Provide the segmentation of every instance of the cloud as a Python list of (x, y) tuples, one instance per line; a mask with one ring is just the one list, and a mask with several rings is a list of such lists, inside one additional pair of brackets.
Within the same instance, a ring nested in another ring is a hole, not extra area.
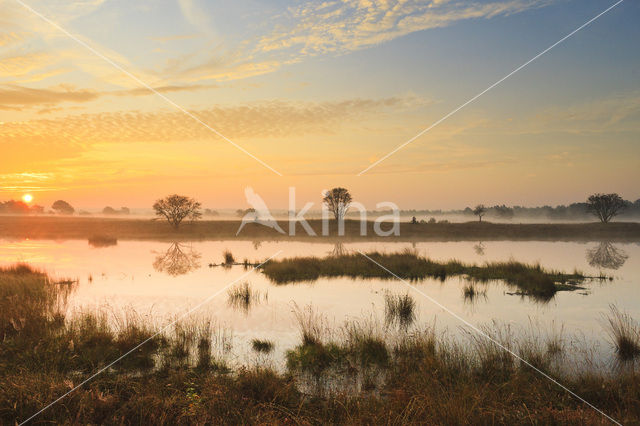
[(0, 57), (0, 77), (16, 77), (23, 76), (30, 73), (35, 70), (41, 69), (55, 63), (57, 59), (52, 55), (41, 52), (31, 52), (31, 53), (16, 55), (8, 55)]
[(463, 20), (474, 19), (486, 19), (518, 13), (533, 8), (549, 4), (550, 0), (515, 0), (484, 2), (475, 1), (443, 0), (422, 1), (414, 0), (361, 0), (359, 1), (329, 1), (321, 3), (309, 3), (290, 9), (288, 14), (284, 15), (272, 33), (262, 38), (258, 45), (258, 51), (269, 52), (293, 49), (303, 55), (315, 55), (325, 53), (344, 53), (379, 44), (418, 31), (447, 26)]
[(610, 134), (624, 132), (635, 132), (640, 131), (640, 91), (632, 91), (566, 105), (546, 107), (519, 117), (505, 119), (488, 117), (478, 122), (479, 125), (469, 129), (470, 132), (495, 133), (514, 136), (558, 133), (577, 134)]
[(213, 28), (207, 13), (203, 9), (197, 0), (178, 0), (178, 3), (185, 19), (202, 33), (208, 36), (214, 36)]
[[(101, 97), (109, 95), (122, 96), (142, 96), (155, 95), (155, 93), (144, 87), (132, 89), (100, 92), (84, 89), (77, 89), (72, 86), (65, 85), (61, 85), (55, 88), (42, 89), (38, 88), (31, 88), (15, 85), (0, 86), (0, 109), (9, 110), (22, 110), (33, 107), (47, 107), (38, 111), (40, 113), (56, 111), (62, 108), (51, 108), (54, 106), (64, 102), (68, 102), (83, 103), (95, 100)], [(163, 93), (204, 90), (218, 87), (213, 84), (201, 84), (199, 85), (186, 85), (182, 86), (176, 85), (164, 86), (160, 86), (153, 88), (156, 92)]]
[(595, 132), (605, 132), (631, 130), (638, 130), (640, 121), (640, 92), (631, 92), (571, 105), (567, 107), (558, 107), (548, 108), (533, 117), (532, 122), (535, 126), (548, 131)]
[(0, 47), (4, 47), (18, 42), (22, 39), (22, 35), (15, 32), (7, 32), (3, 33), (0, 33)]
[[(360, 124), (363, 119), (372, 117), (386, 109), (403, 109), (424, 105), (425, 101), (415, 97), (394, 97), (379, 99), (354, 99), (330, 102), (305, 102), (267, 101), (241, 105), (210, 108), (191, 112), (199, 118), (232, 139), (249, 138), (278, 138), (311, 134), (334, 134), (344, 123), (353, 122)], [(18, 122), (7, 122), (0, 125), (0, 144), (41, 143), (52, 141), (67, 141), (82, 145), (115, 142), (173, 142), (220, 139), (201, 124), (180, 112), (148, 112), (131, 111), (72, 115), (62, 118), (33, 120)]]
[[(192, 85), (170, 85), (154, 87), (154, 91), (160, 93), (182, 92), (187, 91), (192, 91), (205, 90), (220, 87), (215, 84), (194, 84)], [(113, 94), (119, 96), (139, 96), (154, 95), (155, 93), (145, 87), (109, 92), (109, 94)]]
[(49, 106), (58, 104), (62, 102), (87, 102), (98, 98), (99, 94), (88, 90), (76, 90), (72, 88), (63, 88), (62, 90), (38, 89), (10, 85), (3, 88), (0, 86), (0, 109), (19, 109), (35, 105), (45, 105)]

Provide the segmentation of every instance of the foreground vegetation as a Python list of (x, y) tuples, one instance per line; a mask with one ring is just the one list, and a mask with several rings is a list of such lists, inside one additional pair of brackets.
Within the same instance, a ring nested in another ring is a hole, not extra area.
[[(67, 281), (57, 281), (23, 264), (0, 270), (0, 424), (22, 422), (143, 341), (148, 342), (34, 418), (33, 423), (116, 424), (296, 423), (301, 424), (354, 423), (520, 424), (543, 423), (593, 424), (607, 423), (604, 417), (485, 339), (471, 335), (465, 344), (437, 336), (429, 328), (409, 332), (398, 322), (384, 327), (364, 321), (351, 321), (338, 330), (328, 328), (322, 318), (310, 309), (296, 311), (300, 323), (301, 343), (287, 354), (288, 372), (278, 372), (262, 364), (232, 370), (225, 365), (224, 356), (228, 344), (222, 332), (206, 322), (179, 324), (158, 335), (151, 323), (131, 313), (113, 320), (98, 312), (65, 317), (64, 303), (71, 289)], [(508, 332), (498, 331), (491, 335), (620, 422), (633, 423), (640, 421), (640, 382), (634, 368), (621, 368), (611, 373), (598, 372), (589, 366), (567, 370), (565, 347), (563, 337), (513, 339)], [(611, 318), (614, 334), (623, 345), (637, 345), (638, 324), (617, 310)], [(413, 304), (407, 296), (387, 297), (390, 316), (410, 318)], [(271, 341), (256, 340), (251, 343), (255, 352), (268, 353), (274, 348)], [(634, 363), (634, 351), (625, 353), (626, 363)]]
[[(273, 229), (249, 222), (236, 237), (240, 221), (230, 220), (202, 221), (182, 224), (179, 229), (175, 229), (163, 221), (144, 219), (116, 218), (0, 216), (0, 235), (6, 238), (55, 239), (88, 239), (97, 235), (108, 237), (117, 240), (155, 240), (170, 241), (242, 239), (247, 240), (275, 240), (336, 239), (338, 227), (331, 223), (329, 236), (322, 236), (322, 222), (318, 220), (308, 220), (317, 237), (308, 236), (302, 226), (297, 223), (295, 236), (283, 235)], [(554, 223), (522, 224), (478, 222), (456, 223), (401, 223), (399, 236), (378, 237), (373, 228), (373, 222), (368, 222), (366, 236), (360, 236), (360, 221), (346, 220), (344, 239), (360, 240), (411, 241), (479, 241), (502, 240), (607, 241), (640, 241), (640, 223)], [(289, 224), (286, 220), (278, 221), (282, 229), (289, 230)]]
[(450, 277), (462, 276), (472, 281), (483, 282), (494, 280), (501, 280), (517, 289), (519, 293), (542, 299), (550, 299), (557, 291), (577, 289), (579, 284), (587, 278), (581, 272), (566, 273), (544, 269), (539, 264), (531, 265), (514, 261), (500, 262), (489, 262), (483, 265), (466, 264), (458, 261), (439, 262), (423, 257), (412, 251), (407, 250), (399, 253), (391, 253), (369, 252), (364, 257), (361, 253), (346, 254), (321, 258), (317, 257), (298, 257), (271, 261), (262, 266), (262, 270), (269, 279), (278, 284), (316, 280), (321, 277), (339, 277), (397, 279), (392, 273), (403, 279), (414, 280), (430, 277), (444, 280)]

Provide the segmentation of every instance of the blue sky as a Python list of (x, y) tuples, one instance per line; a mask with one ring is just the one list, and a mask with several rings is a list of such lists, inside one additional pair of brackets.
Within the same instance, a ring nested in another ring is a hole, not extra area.
[[(628, 198), (637, 199), (640, 117), (640, 25), (640, 3), (627, 0), (590, 25), (428, 133), (358, 178), (354, 175), (527, 60), (610, 6), (613, 2), (560, 0), (291, 2), (269, 1), (28, 1), (24, 2), (54, 21), (282, 173), (282, 178), (207, 130), (63, 34), (12, 0), (0, 4), (0, 142), (11, 154), (0, 160), (0, 183), (5, 198), (35, 190), (43, 200), (65, 196), (90, 206), (101, 202), (95, 194), (131, 205), (145, 205), (160, 194), (157, 186), (194, 194), (208, 203), (231, 207), (242, 203), (242, 189), (247, 183), (283, 203), (288, 185), (295, 185), (303, 196), (314, 199), (322, 188), (337, 185), (350, 187), (360, 200), (371, 203), (387, 198), (406, 208), (459, 207), (475, 203), (540, 204), (578, 201), (595, 191), (618, 192)], [(209, 181), (224, 182), (222, 190), (210, 191)]]

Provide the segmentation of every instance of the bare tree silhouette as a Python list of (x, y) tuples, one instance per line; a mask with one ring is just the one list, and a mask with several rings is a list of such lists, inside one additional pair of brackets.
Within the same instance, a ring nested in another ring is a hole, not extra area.
[(172, 276), (176, 276), (183, 275), (200, 268), (200, 262), (201, 254), (193, 249), (192, 247), (178, 242), (173, 242), (165, 252), (159, 254), (155, 259), (153, 263), (153, 267), (156, 271), (165, 273)]
[(478, 242), (477, 244), (473, 246), (475, 253), (480, 256), (484, 256), (485, 254), (485, 247), (483, 243), (484, 242)]
[(627, 253), (623, 250), (618, 248), (610, 242), (606, 242), (602, 241), (597, 247), (587, 249), (586, 254), (586, 258), (590, 266), (595, 267), (616, 270), (623, 266), (628, 258)]
[(487, 208), (482, 204), (480, 204), (476, 206), (473, 211), (473, 214), (478, 216), (479, 218), (479, 222), (483, 221), (482, 220), (482, 218), (485, 214), (487, 210)]

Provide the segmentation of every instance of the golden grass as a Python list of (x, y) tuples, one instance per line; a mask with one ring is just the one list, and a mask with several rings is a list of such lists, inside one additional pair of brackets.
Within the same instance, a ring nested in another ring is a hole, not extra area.
[[(63, 424), (218, 424), (223, 423), (348, 424), (604, 424), (603, 416), (492, 344), (474, 335), (465, 346), (427, 329), (391, 336), (389, 329), (359, 319), (348, 322), (339, 331), (327, 328), (321, 316), (310, 309), (298, 310), (301, 337), (300, 344), (288, 354), (289, 371), (281, 373), (265, 367), (240, 367), (232, 371), (211, 353), (218, 340), (209, 322), (177, 323), (173, 331), (156, 336), (153, 325), (131, 312), (114, 323), (102, 311), (65, 318), (59, 300), (66, 287), (24, 264), (0, 269), (0, 324), (4, 333), (0, 350), (0, 424), (18, 424), (81, 383), (86, 378), (147, 338), (149, 342), (39, 415), (33, 422)], [(586, 368), (566, 374), (553, 363), (565, 350), (559, 339), (513, 341), (508, 330), (486, 330), (497, 339), (517, 351), (621, 423), (634, 424), (640, 422), (640, 381), (636, 369), (621, 369), (607, 374)], [(316, 383), (335, 380), (356, 382), (356, 391), (344, 392), (337, 388), (315, 396), (301, 393), (301, 371), (311, 371)], [(271, 342), (258, 341), (257, 346), (266, 348)]]

